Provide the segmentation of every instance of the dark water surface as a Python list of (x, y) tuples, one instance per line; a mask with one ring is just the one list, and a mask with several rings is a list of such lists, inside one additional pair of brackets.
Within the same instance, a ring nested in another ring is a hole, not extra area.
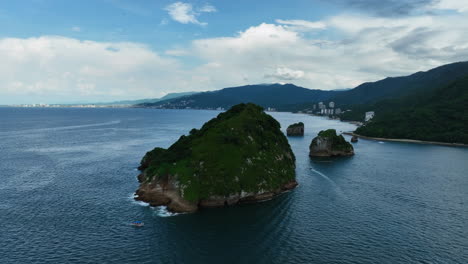
[[(132, 193), (137, 189), (136, 168), (144, 153), (156, 146), (167, 147), (192, 128), (198, 128), (218, 113), (214, 111), (128, 109), (46, 109), (0, 108), (0, 263), (468, 263), (468, 149), (451, 147), (360, 140), (355, 146), (355, 157), (312, 162), (307, 155), (311, 139), (322, 129), (335, 128), (339, 131), (353, 130), (353, 125), (309, 116), (284, 113), (273, 113), (284, 129), (288, 124), (303, 120), (306, 128), (306, 137), (289, 139), (297, 159), (298, 188), (273, 200), (257, 204), (218, 209), (203, 210), (197, 213), (172, 216), (161, 208), (151, 208), (132, 200)], [(146, 224), (141, 229), (128, 225), (134, 220), (142, 220)]]

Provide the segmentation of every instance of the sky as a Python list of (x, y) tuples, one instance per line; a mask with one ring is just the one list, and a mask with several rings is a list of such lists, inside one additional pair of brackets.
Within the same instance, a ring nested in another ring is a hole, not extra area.
[(156, 98), (172, 92), (205, 91), (250, 84), (267, 83), (291, 83), (308, 88), (327, 90), (351, 88), (365, 82), (427, 70), (448, 63), (468, 60), (468, 0), (265, 0), (205, 0), (181, 1), (157, 0), (0, 0), (0, 104), (103, 102), (131, 99)]

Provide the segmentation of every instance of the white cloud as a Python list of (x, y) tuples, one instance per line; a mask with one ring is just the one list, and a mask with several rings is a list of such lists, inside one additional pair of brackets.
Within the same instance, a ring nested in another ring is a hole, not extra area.
[(207, 25), (207, 22), (201, 22), (196, 18), (202, 13), (209, 13), (217, 11), (215, 7), (210, 5), (206, 5), (200, 8), (196, 11), (192, 5), (193, 4), (180, 2), (175, 2), (175, 3), (168, 5), (165, 9), (173, 20), (183, 24), (189, 24), (189, 23), (201, 25)]
[(169, 50), (165, 51), (166, 56), (167, 55), (174, 56), (185, 56), (190, 55), (187, 50), (181, 49), (171, 49), (173, 50)]
[(304, 30), (297, 27), (307, 25), (306, 21), (278, 20), (277, 24), (262, 24), (250, 27), (232, 36), (198, 39), (184, 47), (179, 45), (160, 54), (139, 43), (82, 41), (75, 39), (49, 36), (22, 39), (16, 38), (0, 39), (0, 103), (22, 97), (42, 96), (52, 102), (61, 98), (77, 100), (81, 98), (90, 98), (108, 101), (116, 99), (157, 97), (169, 92), (196, 90), (211, 90), (253, 83), (263, 83), (274, 80), (292, 80), (295, 84), (314, 89), (330, 89), (354, 87), (366, 81), (373, 81), (390, 76), (399, 76), (457, 61), (468, 61), (468, 17), (463, 13), (452, 12), (444, 15), (423, 15), (411, 17), (385, 18), (357, 15), (339, 15), (320, 21), (311, 21), (312, 25), (324, 25), (319, 34), (304, 34)]
[(71, 29), (72, 31), (77, 32), (81, 32), (82, 29), (81, 28), (77, 26), (73, 26)]
[(279, 80), (296, 80), (301, 78), (304, 76), (304, 72), (300, 70), (295, 70), (284, 67), (278, 67), (274, 73), (265, 75), (266, 78), (271, 78)]
[(286, 20), (278, 19), (277, 18), (276, 23), (286, 25), (293, 28), (293, 30), (302, 30), (306, 31), (311, 30), (325, 29), (326, 28), (326, 24), (322, 22), (314, 22), (302, 20)]
[(198, 9), (199, 12), (207, 12), (205, 13), (217, 12), (217, 10), (214, 6), (207, 4), (206, 5)]
[[(468, 60), (468, 28), (463, 25), (468, 25), (468, 16), (452, 14), (445, 16), (434, 16), (426, 15), (402, 18), (381, 18), (347, 15), (340, 15), (321, 21), (310, 22), (323, 24), (326, 29), (334, 32), (333, 38), (327, 38), (326, 34), (321, 38), (304, 36), (299, 29), (285, 25), (285, 20), (278, 20), (279, 25), (265, 23), (251, 27), (233, 37), (224, 37), (194, 40), (187, 52), (206, 62), (193, 70), (194, 74), (210, 77), (205, 81), (208, 88), (217, 88), (235, 85), (245, 84), (247, 79), (250, 83), (260, 83), (272, 78), (295, 79), (294, 83), (315, 89), (331, 89), (353, 87), (365, 81), (373, 81), (390, 76), (399, 76), (457, 61)], [(294, 24), (308, 25), (303, 22)]]
[(434, 5), (430, 7), (437, 9), (454, 10), (455, 10), (459, 12), (468, 12), (468, 1), (466, 0), (438, 0), (440, 1), (436, 1)]
[[(179, 63), (175, 60), (162, 57), (144, 45), (133, 43), (113, 43), (89, 41), (82, 41), (70, 38), (50, 36), (23, 39), (15, 38), (0, 39), (0, 56), (2, 60), (0, 67), (0, 99), (11, 98), (19, 98), (25, 96), (33, 98), (45, 98), (50, 101), (76, 100), (90, 98), (99, 98), (103, 100), (119, 97), (126, 98), (135, 98), (160, 96), (169, 91), (164, 89), (172, 89), (177, 90), (177, 82), (179, 67)], [(175, 86), (168, 86), (173, 82)]]

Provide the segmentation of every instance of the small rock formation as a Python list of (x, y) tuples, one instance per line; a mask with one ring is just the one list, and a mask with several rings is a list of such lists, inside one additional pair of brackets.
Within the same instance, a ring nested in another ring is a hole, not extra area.
[(219, 207), (241, 203), (246, 203), (269, 199), (285, 191), (295, 188), (297, 184), (295, 177), (295, 158), (287, 139), (280, 129), (280, 124), (273, 118), (264, 112), (261, 107), (253, 104), (239, 104), (204, 124), (200, 130), (192, 129), (188, 136), (181, 136), (179, 140), (167, 149), (156, 148), (146, 154), (142, 160), (139, 168), (141, 173), (138, 177), (140, 185), (136, 193), (136, 199), (147, 202), (154, 206), (166, 205), (171, 212), (193, 212), (202, 207)]
[(304, 136), (304, 124), (301, 122), (293, 124), (289, 126), (288, 125), (287, 132), (287, 136)]
[(327, 129), (329, 130), (319, 131), (318, 136), (313, 139), (310, 145), (310, 150), (309, 157), (320, 157), (343, 156), (350, 156), (354, 155), (354, 151), (353, 147), (350, 143), (346, 141), (342, 135), (337, 135), (335, 129)]
[(355, 135), (353, 135), (351, 139), (352, 144), (353, 143), (358, 142), (358, 137)]

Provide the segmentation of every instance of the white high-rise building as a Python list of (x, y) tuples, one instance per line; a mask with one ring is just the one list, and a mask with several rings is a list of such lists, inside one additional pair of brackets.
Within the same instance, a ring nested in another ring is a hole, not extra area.
[(334, 108), (335, 107), (335, 103), (333, 102), (329, 102), (329, 106), (330, 108)]

